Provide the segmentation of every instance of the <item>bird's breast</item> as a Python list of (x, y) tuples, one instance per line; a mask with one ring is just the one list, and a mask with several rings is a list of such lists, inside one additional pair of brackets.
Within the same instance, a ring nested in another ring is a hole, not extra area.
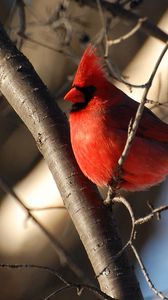
[[(112, 175), (112, 170), (114, 169), (120, 154), (121, 150), (116, 148), (115, 135), (116, 137), (115, 131), (111, 130), (111, 134), (109, 135), (105, 124), (102, 117), (99, 119), (96, 115), (95, 119), (93, 115), (91, 118), (83, 116), (82, 114), (78, 114), (78, 116), (73, 113), (70, 118), (71, 142), (74, 153), (77, 161), (83, 173), (90, 179), (98, 185), (106, 185), (110, 179)], [(115, 151), (112, 150), (115, 148)]]

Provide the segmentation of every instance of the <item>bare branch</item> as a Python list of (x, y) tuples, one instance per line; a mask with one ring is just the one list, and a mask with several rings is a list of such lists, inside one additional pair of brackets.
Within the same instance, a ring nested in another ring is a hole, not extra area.
[(102, 34), (102, 36), (105, 40), (105, 45), (106, 45), (108, 40), (107, 36), (106, 23), (103, 12), (100, 0), (96, 0), (99, 13), (100, 17), (100, 20), (102, 24), (102, 30), (101, 28)]
[[(53, 175), (59, 189), (64, 202), (72, 218), (78, 232), (85, 247), (96, 274), (100, 274), (105, 268), (105, 270), (99, 278), (99, 282), (102, 290), (112, 297), (142, 300), (143, 298), (134, 274), (133, 269), (129, 266), (128, 259), (125, 253), (117, 260), (112, 257), (123, 247), (119, 238), (113, 216), (109, 208), (105, 207), (96, 187), (81, 173), (74, 157), (70, 144), (69, 133), (65, 116), (51, 98), (46, 88), (43, 84), (26, 58), (16, 48), (11, 42), (2, 28), (0, 26), (0, 87), (2, 92), (12, 106), (25, 123), (31, 132)], [(106, 269), (109, 262), (111, 262), (110, 267)]]
[(150, 288), (154, 293), (155, 294), (161, 299), (164, 300), (168, 300), (168, 297), (167, 297), (161, 292), (157, 290), (152, 282), (146, 269), (140, 256), (137, 251), (135, 247), (131, 242), (130, 244), (131, 248), (140, 266), (142, 272), (145, 278), (147, 283)]
[(118, 167), (116, 168), (122, 168), (122, 166), (126, 159), (130, 150), (135, 136), (141, 119), (146, 101), (147, 95), (151, 86), (156, 73), (159, 66), (163, 57), (166, 52), (168, 48), (168, 42), (167, 42), (158, 59), (156, 63), (152, 73), (146, 85), (146, 87), (141, 101), (135, 116), (134, 122), (132, 124), (131, 129), (128, 133), (128, 137), (123, 151), (121, 156), (118, 162)]
[(147, 83), (141, 84), (133, 84), (124, 79), (124, 75), (123, 77), (120, 73), (119, 75), (115, 73), (114, 72), (110, 62), (107, 56), (105, 56), (105, 60), (109, 73), (110, 77), (111, 76), (118, 81), (123, 83), (129, 87), (130, 89), (135, 88), (145, 88), (147, 85)]
[(54, 47), (44, 43), (35, 39), (34, 39), (31, 37), (27, 35), (24, 35), (23, 38), (28, 41), (34, 44), (39, 45), (43, 47), (51, 50), (55, 52), (62, 53), (60, 54), (65, 54), (64, 50), (62, 49), (58, 49)]
[(23, 0), (16, 0), (16, 5), (18, 9), (19, 21), (19, 30), (17, 32), (18, 37), (17, 40), (17, 45), (18, 49), (21, 49), (23, 42), (23, 36), (25, 35), (26, 27), (26, 18), (25, 9), (25, 5)]
[(128, 201), (123, 197), (120, 196), (118, 197), (113, 198), (113, 203), (120, 203), (125, 206), (125, 207), (129, 213), (131, 220), (132, 224), (132, 228), (131, 231), (130, 236), (127, 243), (124, 245), (122, 249), (121, 249), (119, 254), (116, 254), (118, 255), (116, 256), (121, 255), (122, 251), (125, 250), (125, 249), (135, 237), (136, 234), (135, 229), (135, 222), (136, 222), (134, 214), (132, 209)]
[[(101, 6), (106, 10), (109, 12), (110, 12), (115, 16), (121, 17), (121, 19), (126, 19), (131, 24), (135, 25), (138, 21), (138, 20), (142, 18), (142, 17), (134, 13), (130, 10), (128, 10), (124, 8), (119, 4), (117, 3), (113, 3), (109, 0), (100, 0)], [(159, 28), (147, 19), (143, 22), (141, 28), (147, 35), (152, 36), (164, 42), (167, 42), (168, 38), (168, 34)], [(77, 2), (81, 5), (86, 5), (90, 7), (97, 8), (96, 1), (92, 0), (74, 0)]]
[(159, 213), (164, 212), (162, 211), (168, 210), (168, 205), (165, 205), (155, 209), (152, 209), (152, 213), (151, 213), (144, 217), (143, 218), (135, 219), (133, 211), (128, 201), (122, 197), (115, 197), (117, 198), (113, 198), (113, 203), (120, 203), (124, 205), (129, 213), (131, 219), (132, 225), (132, 227), (129, 240), (127, 241), (123, 247), (116, 256), (117, 259), (129, 245), (130, 246), (140, 266), (142, 272), (151, 290), (160, 298), (166, 300), (168, 300), (168, 298), (161, 292), (157, 290), (152, 282), (148, 273), (142, 261), (142, 260), (135, 247), (133, 244), (133, 240), (135, 239), (137, 233), (136, 230), (136, 225), (140, 225), (151, 220), (151, 218), (152, 218)]
[(116, 39), (112, 40), (108, 40), (108, 46), (112, 46), (112, 45), (120, 43), (125, 40), (129, 38), (137, 32), (141, 27), (143, 23), (144, 22), (148, 19), (145, 17), (144, 18), (140, 18), (135, 26), (126, 34)]
[(82, 293), (84, 289), (90, 291), (94, 294), (98, 296), (99, 299), (110, 300), (117, 300), (107, 295), (100, 290), (93, 286), (82, 284), (70, 283), (70, 284), (63, 287), (53, 292), (43, 300), (48, 300), (64, 291), (68, 289), (72, 289), (72, 288), (77, 290), (77, 293), (79, 297)]
[(166, 211), (168, 210), (168, 205), (164, 205), (164, 206), (159, 207), (151, 210), (153, 211), (149, 214), (136, 220), (134, 224), (136, 225), (140, 225), (145, 223), (149, 221), (154, 217), (158, 215), (158, 213), (160, 214), (161, 212)]
[(65, 210), (65, 207), (63, 206), (47, 206), (45, 207), (28, 207), (29, 211), (33, 212), (34, 211), (39, 211), (54, 210), (58, 209), (61, 210), (59, 209), (63, 210), (61, 209)]
[(46, 271), (55, 276), (62, 282), (66, 285), (65, 286), (55, 291), (47, 297), (46, 296), (45, 300), (49, 299), (59, 293), (66, 289), (75, 288), (77, 289), (78, 293), (82, 291), (84, 289), (86, 289), (92, 292), (98, 296), (99, 296), (100, 299), (109, 300), (118, 300), (109, 296), (104, 293), (99, 289), (94, 286), (88, 285), (89, 284), (78, 283), (74, 283), (67, 280), (65, 280), (65, 278), (56, 271), (56, 269), (46, 266), (37, 265), (33, 264), (10, 264), (0, 263), (0, 268), (19, 269), (39, 269), (43, 271)]
[(156, 63), (149, 79), (146, 84), (146, 85), (142, 99), (138, 107), (134, 120), (130, 119), (130, 124), (128, 124), (128, 135), (126, 143), (122, 153), (120, 157), (112, 179), (110, 183), (109, 184), (109, 190), (106, 199), (104, 200), (104, 204), (109, 204), (114, 197), (116, 196), (119, 191), (121, 178), (122, 178), (122, 167), (124, 163), (126, 160), (131, 148), (141, 119), (144, 109), (146, 102), (147, 95), (151, 86), (156, 73), (161, 62), (168, 48), (168, 42), (167, 42), (158, 59)]

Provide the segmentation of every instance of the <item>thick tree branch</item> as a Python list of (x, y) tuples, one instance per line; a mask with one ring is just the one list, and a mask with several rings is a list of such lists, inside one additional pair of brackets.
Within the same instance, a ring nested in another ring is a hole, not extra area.
[(132, 268), (130, 268), (125, 252), (117, 260), (114, 257), (122, 247), (116, 228), (111, 211), (103, 205), (102, 200), (97, 189), (92, 183), (88, 181), (80, 171), (74, 158), (70, 145), (69, 133), (66, 119), (64, 115), (51, 99), (47, 90), (24, 55), (20, 53), (8, 38), (2, 27), (0, 27), (0, 89), (8, 101), (22, 119), (33, 135), (39, 149), (43, 155), (51, 171), (59, 189), (66, 207), (76, 227), (82, 241), (84, 245), (99, 281), (102, 291), (115, 298), (122, 300), (139, 300), (143, 299)]

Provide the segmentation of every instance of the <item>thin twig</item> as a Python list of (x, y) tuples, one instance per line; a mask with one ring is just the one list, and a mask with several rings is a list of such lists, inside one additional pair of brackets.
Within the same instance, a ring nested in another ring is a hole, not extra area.
[(65, 284), (68, 284), (68, 281), (63, 278), (56, 270), (57, 269), (55, 269), (51, 267), (38, 265), (32, 264), (12, 264), (4, 263), (0, 263), (0, 268), (18, 269), (39, 269), (45, 271), (46, 271), (51, 274), (55, 276), (61, 281)]
[(140, 266), (142, 272), (145, 278), (147, 283), (150, 288), (154, 293), (155, 294), (161, 299), (164, 300), (168, 300), (168, 297), (167, 297), (161, 292), (157, 290), (152, 282), (146, 269), (141, 258), (136, 249), (134, 245), (132, 244), (134, 243), (130, 243), (131, 248)]
[[(114, 259), (118, 259), (128, 247), (135, 237), (136, 236), (135, 225), (135, 218), (134, 213), (129, 203), (125, 198), (121, 196), (117, 196), (112, 199), (112, 204), (119, 203), (120, 205), (120, 203), (125, 206), (130, 216), (132, 225), (131, 232), (129, 238), (122, 247), (118, 253), (113, 256)], [(105, 271), (104, 269), (100, 274), (98, 274), (97, 278)], [(105, 267), (107, 268), (109, 267), (111, 263), (110, 263)]]
[(23, 38), (28, 41), (34, 44), (36, 44), (46, 48), (55, 52), (57, 52), (61, 54), (65, 54), (64, 50), (62, 49), (58, 49), (54, 47), (44, 43), (35, 39), (34, 39), (31, 37), (27, 35), (24, 35)]
[[(125, 249), (134, 238), (135, 236), (135, 218), (134, 213), (130, 204), (129, 203), (124, 197), (120, 196), (121, 197), (116, 197), (112, 199), (113, 203), (120, 203), (125, 206), (127, 210), (129, 213), (131, 219), (132, 225), (132, 227), (130, 235), (128, 242), (124, 245), (120, 252), (120, 256), (122, 253), (124, 249), (125, 251)], [(118, 258), (118, 253), (117, 256)]]
[[(134, 24), (138, 22), (138, 20), (142, 17), (129, 10), (128, 10), (122, 7), (119, 3), (114, 3), (110, 1), (112, 0), (99, 0), (103, 9), (104, 9), (112, 14), (114, 15), (112, 16), (117, 16), (121, 18), (121, 20), (127, 20), (130, 24)], [(145, 32), (144, 33), (150, 36), (152, 36), (164, 42), (167, 42), (168, 38), (168, 34), (151, 22), (147, 19), (142, 23), (141, 30)], [(92, 0), (75, 0), (81, 5), (86, 5), (90, 7), (97, 8), (97, 4), (96, 1)]]
[(121, 203), (125, 206), (129, 213), (131, 220), (132, 223), (132, 227), (129, 240), (127, 241), (123, 247), (116, 256), (117, 259), (129, 245), (130, 246), (140, 266), (142, 272), (150, 288), (156, 295), (162, 299), (167, 300), (168, 300), (168, 298), (161, 292), (157, 290), (152, 282), (148, 273), (134, 245), (133, 246), (133, 241), (135, 237), (136, 233), (136, 225), (140, 225), (151, 220), (155, 215), (162, 212), (163, 211), (168, 210), (168, 205), (165, 205), (158, 208), (152, 210), (152, 213), (151, 213), (144, 217), (136, 220), (135, 219), (133, 211), (128, 201), (122, 197), (117, 197), (113, 199), (113, 202)]
[(116, 168), (122, 168), (122, 166), (124, 163), (128, 155), (132, 145), (142, 116), (146, 101), (147, 95), (152, 84), (154, 78), (162, 59), (168, 48), (168, 42), (167, 42), (158, 59), (156, 63), (152, 73), (147, 83), (147, 85), (144, 91), (144, 93), (141, 101), (139, 106), (138, 107), (133, 124), (132, 125), (131, 131), (128, 133), (128, 137), (123, 151), (121, 156), (118, 162), (118, 167)]
[(58, 209), (61, 210), (59, 209), (63, 210), (61, 209), (65, 210), (65, 207), (63, 206), (47, 206), (45, 207), (28, 207), (28, 210), (32, 212), (35, 211), (39, 211), (54, 210)]
[(23, 38), (28, 41), (34, 44), (39, 45), (45, 48), (64, 55), (67, 57), (71, 58), (76, 65), (80, 62), (79, 61), (78, 59), (74, 54), (70, 47), (63, 49), (63, 48), (61, 49), (55, 48), (40, 41), (36, 40), (31, 37), (27, 35), (24, 35)]
[(66, 285), (65, 286), (55, 291), (47, 297), (46, 296), (45, 300), (49, 299), (53, 296), (64, 290), (68, 288), (75, 288), (78, 290), (78, 294), (82, 289), (86, 289), (93, 292), (95, 294), (105, 300), (117, 300), (107, 295), (99, 289), (94, 286), (88, 285), (89, 284), (78, 283), (74, 283), (67, 280), (61, 275), (56, 271), (56, 269), (46, 266), (37, 265), (33, 264), (12, 264), (0, 263), (0, 268), (19, 269), (38, 269), (49, 272), (51, 274), (55, 276), (62, 282)]
[(18, 11), (19, 21), (19, 28), (17, 32), (18, 37), (17, 38), (17, 45), (18, 49), (21, 49), (23, 42), (23, 38), (25, 34), (26, 28), (26, 18), (25, 9), (25, 5), (23, 0), (17, 0), (16, 3)]
[(134, 225), (140, 225), (145, 223), (149, 221), (155, 216), (159, 213), (159, 214), (164, 211), (168, 210), (168, 205), (164, 205), (164, 206), (159, 207), (151, 210), (153, 211), (149, 214), (143, 217), (139, 218), (136, 220), (135, 219)]
[(147, 83), (141, 84), (134, 84), (129, 82), (122, 77), (125, 77), (120, 74), (118, 75), (115, 71), (114, 73), (113, 68), (110, 61), (109, 61), (108, 57), (103, 57), (105, 58), (105, 62), (107, 66), (109, 72), (109, 76), (111, 76), (118, 81), (125, 84), (127, 86), (131, 89), (134, 88), (145, 88), (147, 85)]
[(103, 11), (100, 0), (96, 0), (99, 13), (100, 16), (100, 20), (102, 24), (102, 35), (105, 40), (105, 55), (106, 57), (108, 54), (108, 47), (106, 47), (107, 44), (108, 46), (108, 42), (107, 31), (105, 18), (103, 12)]
[(68, 289), (74, 288), (71, 286), (65, 285), (67, 286), (64, 286), (56, 290), (51, 293), (46, 297), (45, 296), (44, 300), (49, 300), (53, 297), (59, 294)]
[(93, 293), (98, 296), (98, 298), (105, 300), (118, 300), (109, 296), (104, 293), (99, 289), (93, 286), (83, 284), (79, 284), (71, 283), (67, 285), (63, 287), (62, 287), (51, 293), (51, 294), (44, 298), (44, 300), (48, 300), (64, 291), (68, 289), (72, 289), (72, 288), (77, 290), (77, 293), (79, 297), (84, 289), (85, 289), (92, 292)]
[(62, 27), (62, 25), (64, 26), (65, 30), (64, 44), (67, 45), (69, 45), (72, 39), (73, 31), (72, 25), (69, 20), (65, 17), (61, 17), (63, 18), (59, 18), (59, 19), (54, 21), (51, 25), (52, 25), (52, 29), (55, 31), (58, 29)]
[(133, 246), (133, 241), (135, 237), (136, 233), (136, 225), (140, 225), (151, 220), (155, 215), (162, 212), (163, 211), (168, 210), (168, 205), (165, 205), (155, 209), (152, 209), (152, 213), (151, 213), (144, 217), (136, 220), (135, 219), (133, 211), (128, 201), (122, 197), (117, 197), (113, 199), (113, 202), (121, 203), (125, 206), (129, 213), (131, 220), (132, 223), (132, 227), (130, 237), (129, 239), (123, 247), (116, 256), (117, 259), (129, 245), (130, 246), (140, 266), (142, 272), (150, 288), (156, 295), (162, 299), (167, 300), (168, 300), (168, 298), (161, 292), (157, 290), (152, 282), (148, 273), (134, 245)]
[(137, 23), (129, 32), (122, 36), (118, 38), (113, 40), (109, 40), (107, 41), (108, 45), (108, 46), (112, 46), (112, 45), (120, 43), (125, 40), (129, 38), (137, 32), (141, 27), (143, 22), (145, 22), (147, 18), (145, 17), (141, 18), (140, 18)]
[(140, 121), (141, 120), (144, 109), (146, 103), (147, 95), (151, 86), (159, 66), (168, 48), (168, 40), (158, 59), (156, 63), (149, 79), (146, 84), (143, 95), (142, 99), (139, 105), (133, 122), (130, 119), (131, 125), (132, 126), (128, 125), (128, 134), (124, 149), (119, 159), (115, 170), (114, 171), (115, 177), (114, 175), (109, 185), (110, 186), (108, 195), (105, 201), (103, 202), (107, 203), (115, 196), (116, 192), (116, 188), (118, 189), (120, 182), (122, 174), (122, 167), (127, 158), (133, 143)]
[(97, 43), (98, 45), (98, 40), (99, 40), (99, 43), (103, 41), (104, 38), (105, 41), (105, 49), (104, 58), (107, 58), (108, 56), (109, 49), (108, 38), (107, 32), (108, 24), (108, 20), (107, 18), (107, 22), (104, 15), (103, 10), (101, 3), (101, 1), (100, 0), (96, 0), (97, 2), (98, 9), (100, 17), (100, 20), (102, 24), (101, 32), (100, 30), (99, 35), (99, 39), (98, 38)]
[(11, 30), (11, 20), (12, 20), (17, 7), (16, 4), (17, 0), (13, 0), (10, 7), (10, 11), (9, 12), (6, 20), (6, 24), (9, 28), (9, 34)]

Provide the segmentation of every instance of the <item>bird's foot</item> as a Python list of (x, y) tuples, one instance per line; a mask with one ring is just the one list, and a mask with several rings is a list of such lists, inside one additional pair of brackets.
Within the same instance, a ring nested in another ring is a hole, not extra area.
[(104, 205), (109, 206), (113, 203), (113, 199), (116, 195), (116, 191), (110, 186), (109, 186), (106, 199), (103, 201)]
[(121, 175), (119, 174), (116, 175), (118, 176), (113, 176), (112, 180), (109, 182), (108, 187), (107, 197), (106, 198), (103, 202), (106, 206), (109, 206), (113, 204), (113, 199), (117, 196), (119, 196), (120, 192), (121, 182), (123, 182), (123, 180), (117, 175)]
[(105, 200), (103, 201), (104, 205), (109, 206), (113, 205), (114, 202), (113, 201), (114, 198), (119, 196), (120, 194), (120, 190), (119, 188), (115, 188), (111, 186), (109, 186), (108, 189), (107, 196)]

